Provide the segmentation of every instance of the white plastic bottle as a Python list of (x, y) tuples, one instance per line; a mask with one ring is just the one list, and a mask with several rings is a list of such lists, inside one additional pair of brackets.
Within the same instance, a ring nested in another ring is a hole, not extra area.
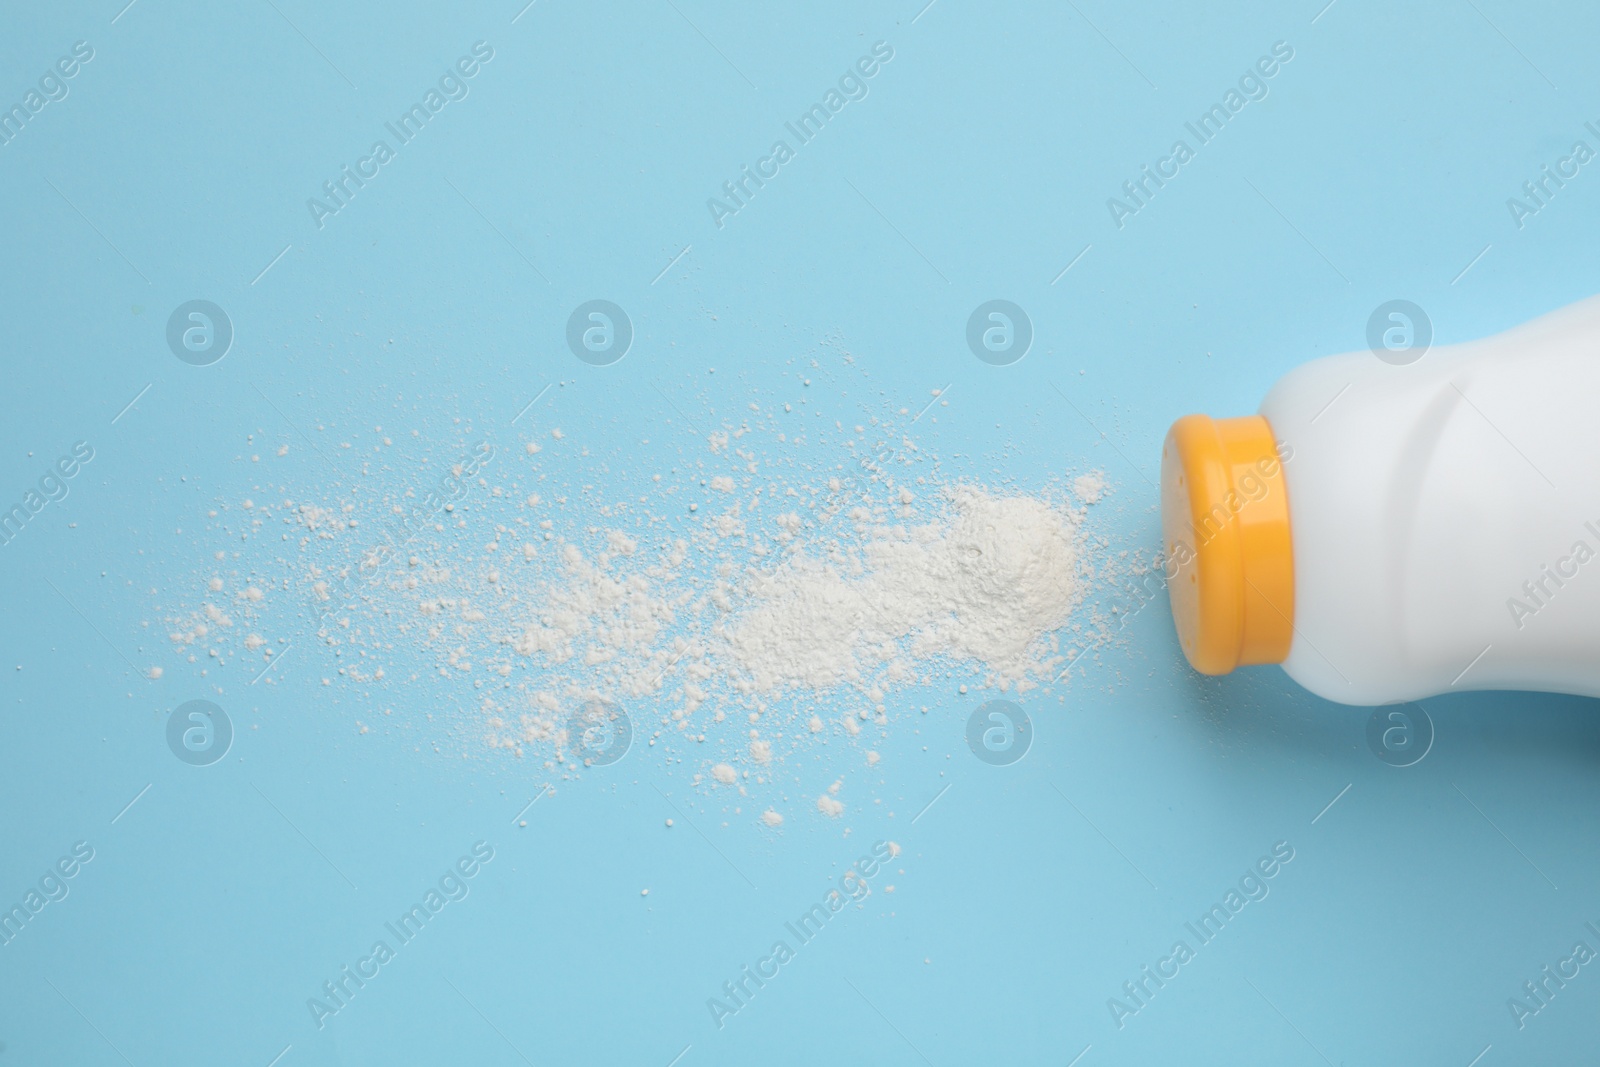
[(1483, 340), (1427, 350), (1412, 362), (1394, 362), (1366, 351), (1318, 359), (1289, 372), (1268, 394), (1257, 416), (1220, 420), (1197, 414), (1175, 422), (1163, 448), (1162, 509), (1171, 599), (1181, 645), (1196, 669), (1216, 675), (1248, 663), (1279, 663), (1295, 681), (1330, 701), (1371, 705), (1471, 689), (1522, 689), (1600, 696), (1600, 296)]

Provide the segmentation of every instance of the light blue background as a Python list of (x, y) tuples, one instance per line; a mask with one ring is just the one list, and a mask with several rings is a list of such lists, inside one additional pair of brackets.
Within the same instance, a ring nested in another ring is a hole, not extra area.
[[(781, 3), (726, 10), (700, 0), (369, 5), (115, 1), (0, 14), (0, 103), (11, 104), (80, 38), (96, 56), (0, 155), (4, 240), (0, 494), (8, 506), (75, 440), (91, 441), (96, 459), (0, 556), (5, 659), (0, 677), (0, 901), (12, 902), (79, 839), (97, 856), (0, 956), (0, 1064), (641, 1063), (1071, 1063), (1529, 1063), (1580, 1055), (1599, 1036), (1600, 976), (1587, 968), (1520, 1031), (1505, 1002), (1600, 920), (1600, 720), (1591, 701), (1509, 694), (1430, 701), (1438, 739), (1421, 764), (1394, 769), (1367, 751), (1366, 712), (1316, 701), (1271, 667), (1203, 681), (1182, 663), (1161, 601), (1058, 702), (1034, 702), (1035, 748), (1010, 768), (980, 764), (961, 740), (974, 695), (902, 692), (877, 794), (842, 823), (798, 819), (774, 836), (697, 799), (687, 775), (638, 749), (517, 813), (546, 783), (531, 765), (460, 758), (456, 691), (396, 686), (394, 727), (357, 736), (372, 707), (319, 686), (333, 659), (305, 640), (269, 686), (180, 668), (155, 621), (213, 546), (203, 513), (264, 483), (340, 485), (361, 457), (301, 448), (298, 427), (328, 426), (327, 440), (413, 428), (440, 458), (476, 429), (515, 445), (509, 419), (553, 382), (528, 418), (563, 426), (594, 458), (548, 459), (552, 481), (637, 478), (695, 446), (680, 417), (708, 422), (784, 387), (809, 360), (854, 355), (827, 401), (842, 420), (950, 391), (921, 437), (956, 475), (1043, 485), (1062, 471), (1102, 467), (1117, 487), (1098, 520), (1116, 547), (1155, 548), (1158, 445), (1177, 415), (1248, 413), (1277, 376), (1304, 359), (1363, 347), (1368, 313), (1391, 297), (1421, 304), (1443, 344), (1496, 331), (1599, 290), (1600, 179), (1588, 167), (1519, 231), (1505, 203), (1600, 118), (1596, 10), (1567, 2), (1149, 4)], [(905, 849), (862, 908), (845, 911), (720, 1031), (704, 1005), (879, 838)], [(320, 1032), (304, 1003), (478, 839), (497, 854), (456, 902)], [(304, 205), (478, 39), (496, 55), (421, 136), (319, 231)], [(1105, 1004), (1280, 839), (1296, 851), (1272, 886), (1120, 1031)], [(896, 51), (869, 88), (720, 230), (704, 204), (879, 39)], [(1121, 231), (1104, 204), (1280, 40), (1294, 60)], [(195, 696), (226, 706), (239, 732), (225, 761), (200, 769), (176, 761), (163, 740), (167, 712)], [(566, 351), (567, 314), (597, 296), (626, 307), (638, 332), (625, 361), (594, 369)], [(967, 314), (996, 296), (1026, 308), (1037, 336), (1020, 364), (991, 368), (965, 348)], [(167, 351), (166, 316), (194, 297), (223, 305), (237, 332), (226, 360), (195, 369)], [(249, 463), (249, 435), (297, 447), (269, 476)]]

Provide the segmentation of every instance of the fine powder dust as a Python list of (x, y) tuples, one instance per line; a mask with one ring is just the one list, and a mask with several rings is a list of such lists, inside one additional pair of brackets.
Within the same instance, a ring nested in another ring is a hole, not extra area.
[[(590, 700), (665, 703), (664, 721), (690, 741), (704, 742), (706, 726), (739, 711), (752, 725), (734, 753), (706, 768), (712, 781), (733, 785), (736, 767), (771, 763), (807, 736), (831, 731), (818, 706), (854, 709), (833, 722), (849, 737), (859, 736), (865, 719), (884, 716), (886, 694), (901, 686), (933, 684), (953, 671), (979, 672), (988, 686), (1023, 693), (1051, 680), (1064, 664), (1057, 631), (1066, 626), (1092, 575), (1083, 558), (1082, 512), (1029, 496), (996, 495), (978, 486), (960, 485), (933, 494), (926, 505), (900, 495), (885, 507), (855, 506), (835, 536), (790, 537), (785, 552), (749, 550), (713, 538), (696, 549), (680, 540), (645, 562), (635, 541), (612, 530), (592, 558), (570, 543), (560, 549), (562, 573), (545, 583), (514, 592), (504, 579), (454, 596), (427, 594), (418, 603), (424, 617), (449, 616), (446, 661), (460, 668), (475, 648), (503, 678), (515, 673), (529, 679), (526, 704), (485, 697), (493, 744), (521, 753), (526, 746), (565, 744), (573, 704)], [(786, 515), (777, 520), (780, 531), (798, 530), (798, 517)], [(527, 619), (507, 634), (506, 622)]]
[(771, 572), (753, 574), (746, 592), (747, 607), (721, 629), (739, 690), (758, 693), (785, 688), (821, 690), (879, 675), (888, 683), (914, 676), (919, 663), (941, 656), (981, 664), (1002, 687), (1025, 689), (1059, 662), (1045, 647), (1044, 637), (1064, 625), (1081, 594), (1074, 518), (1032, 497), (997, 497), (975, 487), (960, 487), (950, 493), (948, 512), (938, 520), (915, 526), (873, 529), (857, 558), (844, 561), (816, 556), (802, 549)]
[[(1055, 491), (1033, 492), (942, 478), (937, 459), (903, 436), (886, 460), (861, 461), (859, 447), (888, 428), (834, 425), (851, 461), (812, 471), (740, 440), (762, 428), (787, 447), (797, 443), (769, 413), (766, 427), (730, 424), (704, 440), (710, 452), (650, 477), (646, 495), (614, 493), (609, 505), (546, 480), (549, 451), (576, 448), (554, 429), (510, 447), (478, 447), (448, 469), (451, 498), (407, 530), (397, 553), (375, 553), (385, 518), (416, 507), (418, 484), (373, 491), (360, 483), (315, 504), (279, 485), (212, 514), (213, 528), (234, 544), (196, 575), (196, 604), (165, 620), (174, 651), (205, 674), (232, 666), (273, 686), (279, 672), (266, 670), (312, 620), (333, 704), (357, 703), (359, 733), (375, 721), (403, 730), (419, 723), (403, 709), (425, 707), (464, 748), (535, 762), (552, 776), (580, 775), (589, 759), (576, 714), (598, 701), (629, 716), (633, 748), (691, 768), (699, 789), (761, 799), (737, 810), (771, 830), (796, 817), (838, 819), (847, 809), (839, 769), (806, 771), (819, 745), (859, 747), (857, 768), (877, 774), (892, 724), (919, 710), (891, 693), (964, 683), (1018, 695), (1053, 685), (1069, 661), (1061, 645), (1094, 646), (1097, 624), (1074, 617), (1118, 562), (1086, 530), (1089, 509), (1113, 491), (1098, 471), (1066, 477)], [(313, 649), (288, 668), (304, 670)]]

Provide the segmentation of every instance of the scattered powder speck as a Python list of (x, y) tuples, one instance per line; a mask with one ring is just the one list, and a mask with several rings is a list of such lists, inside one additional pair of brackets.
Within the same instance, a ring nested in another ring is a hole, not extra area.
[(1098, 472), (1091, 472), (1077, 477), (1073, 484), (1073, 490), (1076, 496), (1085, 503), (1090, 504), (1099, 503), (1108, 488), (1103, 475)]
[(842, 815), (845, 809), (845, 804), (834, 797), (824, 793), (817, 798), (817, 809), (830, 818), (836, 818)]
[(783, 825), (784, 817), (774, 809), (768, 808), (761, 816), (761, 820), (766, 826), (774, 828)]
[(733, 767), (725, 763), (718, 763), (711, 768), (711, 775), (720, 783), (727, 785), (732, 784), (736, 781), (737, 773)]

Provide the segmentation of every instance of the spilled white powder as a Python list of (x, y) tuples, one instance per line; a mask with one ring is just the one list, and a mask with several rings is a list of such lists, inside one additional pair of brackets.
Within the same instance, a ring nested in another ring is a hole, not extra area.
[(846, 558), (802, 549), (771, 572), (752, 574), (746, 596), (748, 607), (721, 630), (741, 692), (764, 692), (781, 688), (826, 689), (880, 675), (888, 685), (913, 675), (921, 662), (940, 657), (971, 662), (987, 670), (1001, 688), (1028, 689), (1060, 662), (1046, 636), (1064, 625), (1081, 596), (1076, 523), (1071, 515), (1031, 496), (996, 496), (970, 485), (952, 490), (946, 514), (921, 525), (875, 527), (857, 554)]
[[(532, 582), (467, 580), (440, 570), (416, 585), (415, 611), (433, 623), (423, 644), (443, 657), (442, 673), (476, 671), (480, 662), (500, 677), (520, 679), (514, 690), (481, 697), (491, 746), (517, 753), (553, 751), (556, 764), (570, 763), (568, 722), (573, 706), (599, 698), (661, 718), (648, 744), (711, 744), (700, 765), (717, 784), (734, 785), (742, 773), (763, 776), (813, 738), (884, 733), (889, 695), (904, 687), (933, 684), (954, 671), (979, 672), (994, 689), (1023, 693), (1050, 681), (1065, 663), (1059, 638), (1091, 579), (1083, 548), (1082, 509), (1036, 497), (963, 485), (923, 492), (915, 505), (895, 490), (889, 503), (848, 509), (835, 529), (808, 530), (792, 512), (773, 519), (775, 546), (751, 540), (742, 504), (707, 519), (702, 534), (645, 547), (617, 530), (595, 532), (590, 554), (573, 542), (555, 546), (556, 571)], [(829, 725), (817, 708), (842, 702), (847, 710)], [(746, 723), (738, 747), (724, 726), (731, 720)], [(843, 810), (831, 796), (818, 809), (832, 816)]]
[(1074, 493), (1087, 504), (1094, 504), (1100, 501), (1107, 489), (1107, 485), (1102, 474), (1097, 471), (1078, 476), (1074, 481)]
[[(557, 428), (497, 450), (472, 478), (458, 460), (445, 468), (469, 485), (408, 532), (399, 552), (382, 559), (373, 551), (385, 519), (415, 507), (441, 469), (375, 499), (267, 501), (260, 486), (239, 519), (219, 524), (232, 541), (260, 537), (271, 548), (233, 574), (219, 575), (211, 562), (197, 579), (197, 605), (166, 620), (174, 651), (191, 663), (239, 667), (268, 686), (295, 663), (262, 673), (289, 646), (285, 614), (311, 620), (321, 657), (316, 676), (342, 700), (444, 712), (455, 736), (563, 776), (580, 775), (585, 757), (570, 725), (577, 710), (598, 699), (623, 710), (631, 720), (634, 752), (686, 764), (699, 788), (759, 797), (757, 819), (770, 828), (784, 823), (777, 781), (808, 775), (818, 745), (860, 746), (858, 758), (874, 769), (897, 718), (915, 713), (896, 693), (945, 684), (966, 695), (969, 683), (1019, 695), (1052, 683), (1065, 665), (1062, 643), (1084, 644), (1084, 624), (1073, 617), (1108, 564), (1085, 535), (1086, 509), (1109, 491), (1098, 472), (1066, 479), (1070, 492), (1035, 492), (940, 479), (935, 458), (907, 439), (858, 463), (830, 463), (815, 477), (766, 470), (782, 462), (751, 444), (749, 425), (727, 424), (705, 439), (710, 459), (652, 475), (649, 495), (607, 503), (545, 479), (542, 452), (575, 448)], [(810, 817), (840, 818), (846, 810), (837, 779), (822, 792), (801, 780), (797, 796), (817, 796)], [(884, 430), (835, 424), (841, 443), (854, 456)]]

